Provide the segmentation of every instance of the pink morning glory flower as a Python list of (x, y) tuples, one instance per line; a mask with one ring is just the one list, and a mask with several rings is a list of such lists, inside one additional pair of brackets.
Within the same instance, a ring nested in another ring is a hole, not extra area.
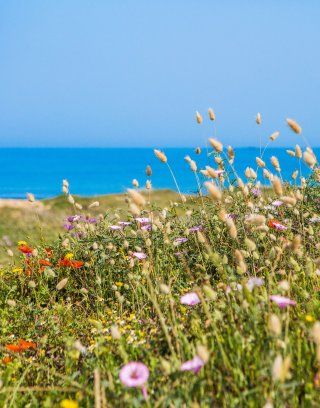
[(147, 257), (147, 255), (145, 253), (141, 252), (133, 252), (132, 255), (133, 256), (139, 259), (140, 260), (146, 259)]
[(204, 365), (205, 364), (203, 360), (198, 356), (197, 355), (191, 360), (187, 361), (181, 365), (180, 370), (183, 371), (191, 371), (197, 374)]
[(130, 387), (138, 387), (142, 389), (142, 392), (145, 399), (147, 398), (147, 393), (145, 385), (149, 377), (149, 371), (148, 367), (144, 364), (140, 362), (129, 362), (121, 368), (119, 375), (120, 380), (125, 386)]
[(295, 304), (296, 306), (296, 301), (289, 299), (289, 298), (278, 295), (271, 295), (270, 298), (270, 300), (277, 304), (281, 309), (285, 308), (290, 305), (294, 306)]
[(193, 306), (199, 303), (200, 303), (200, 299), (196, 292), (190, 292), (184, 295), (180, 298), (181, 303), (186, 305)]

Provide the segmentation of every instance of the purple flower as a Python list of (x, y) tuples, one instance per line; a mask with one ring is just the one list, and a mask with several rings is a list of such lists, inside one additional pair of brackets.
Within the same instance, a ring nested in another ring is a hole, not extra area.
[(174, 255), (178, 257), (179, 258), (187, 254), (187, 251), (182, 251), (174, 253)]
[(205, 364), (203, 360), (198, 356), (197, 355), (191, 360), (187, 361), (181, 365), (180, 370), (183, 371), (193, 371), (196, 375)]
[(86, 220), (87, 222), (92, 224), (97, 223), (97, 219), (92, 217), (93, 218), (89, 218)]
[(150, 223), (151, 221), (151, 219), (150, 218), (142, 217), (138, 217), (134, 218), (137, 219), (135, 220), (143, 224), (146, 223)]
[(195, 232), (200, 231), (204, 228), (200, 225), (198, 226), (196, 226), (189, 228), (189, 232)]
[(141, 226), (141, 230), (151, 231), (150, 230), (152, 229), (152, 225), (150, 224), (145, 224)]
[(66, 223), (62, 226), (68, 231), (70, 231), (75, 228), (74, 227), (71, 223)]
[(294, 306), (295, 304), (296, 306), (296, 301), (289, 299), (289, 298), (278, 295), (271, 295), (270, 298), (270, 300), (276, 303), (281, 309), (285, 308), (290, 305)]
[(122, 230), (122, 227), (118, 225), (111, 225), (110, 228), (112, 230)]
[(261, 190), (258, 188), (253, 188), (251, 191), (254, 197), (259, 197), (261, 194)]
[(139, 259), (140, 260), (146, 259), (147, 257), (147, 255), (145, 253), (141, 252), (133, 252), (132, 255), (133, 256)]
[(67, 221), (71, 223), (78, 221), (82, 218), (81, 217), (80, 215), (72, 215), (74, 216), (69, 216), (67, 217)]
[(226, 218), (231, 219), (236, 219), (237, 215), (232, 213), (228, 213), (227, 215), (226, 213)]
[(131, 222), (125, 221), (119, 221), (118, 224), (122, 226), (126, 226), (131, 225)]
[(130, 387), (137, 387), (141, 388), (144, 398), (147, 399), (147, 393), (145, 385), (149, 377), (149, 371), (148, 367), (144, 364), (140, 362), (129, 362), (121, 368), (119, 375), (120, 380), (125, 386)]
[(284, 202), (280, 200), (276, 200), (272, 202), (272, 205), (276, 207), (278, 207), (282, 205), (283, 203)]
[(251, 277), (253, 278), (249, 278), (249, 279), (246, 286), (250, 292), (256, 287), (262, 286), (264, 283), (264, 279), (255, 277)]
[(193, 306), (199, 303), (200, 303), (200, 299), (196, 292), (190, 292), (184, 295), (180, 298), (181, 303), (186, 305)]
[(178, 237), (180, 238), (176, 238), (174, 241), (174, 245), (179, 245), (188, 241), (188, 239), (184, 237)]

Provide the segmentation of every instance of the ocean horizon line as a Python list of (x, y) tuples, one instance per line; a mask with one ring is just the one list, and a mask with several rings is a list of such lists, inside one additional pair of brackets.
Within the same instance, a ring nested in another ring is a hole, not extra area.
[[(127, 150), (142, 150), (164, 149), (168, 150), (173, 149), (195, 149), (198, 147), (203, 150), (207, 148), (207, 146), (187, 146), (167, 147), (163, 146), (143, 147), (144, 146), (136, 147), (118, 147), (96, 146), (65, 146), (67, 147), (59, 146), (15, 146), (1, 147), (0, 145), (0, 150), (46, 150), (60, 150), (67, 149), (82, 150), (97, 149), (106, 150), (110, 149)], [(293, 149), (295, 146), (276, 146), (272, 145), (266, 146), (262, 145), (261, 148), (264, 149)], [(239, 146), (233, 145), (232, 147), (235, 149), (260, 149), (260, 146)], [(319, 149), (320, 145), (312, 146), (312, 149)]]

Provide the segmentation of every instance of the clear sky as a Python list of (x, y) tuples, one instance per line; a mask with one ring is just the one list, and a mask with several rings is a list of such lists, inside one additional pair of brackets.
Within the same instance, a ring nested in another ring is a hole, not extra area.
[[(313, 145), (320, 145), (320, 0), (251, 0), (19, 0), (0, 0), (0, 146), (190, 146), (203, 145), (206, 138), (214, 133), (209, 124), (197, 126), (194, 120), (195, 109), (205, 113), (210, 106), (217, 112), (216, 135), (226, 143), (241, 146), (258, 144), (259, 132), (266, 137), (275, 130), (282, 131), (277, 145), (288, 145), (299, 141), (298, 137), (290, 133), (284, 123), (285, 117), (294, 117), (302, 126), (305, 134)], [(254, 122), (255, 113), (262, 112), (263, 125), (259, 130)]]

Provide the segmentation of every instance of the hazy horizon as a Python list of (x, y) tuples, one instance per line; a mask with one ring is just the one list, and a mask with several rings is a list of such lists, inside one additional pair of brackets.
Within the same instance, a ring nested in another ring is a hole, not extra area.
[[(318, 46), (319, 39), (320, 3), (315, 1), (301, 2), (294, 0), (255, 2), (251, 0), (236, 1), (178, 0), (169, 5), (160, 1), (100, 0), (90, 3), (84, 0), (61, 2), (30, 0), (26, 2), (12, 0), (0, 4), (0, 147), (178, 147), (204, 145), (207, 138), (215, 134), (225, 145), (242, 146), (258, 146), (260, 136), (266, 142), (270, 134), (277, 130), (282, 133), (274, 146), (289, 146), (302, 143), (302, 139), (292, 133), (284, 121), (288, 117), (297, 119), (311, 145), (319, 145), (320, 52)], [(208, 107), (214, 108), (217, 117), (215, 131), (207, 119), (201, 126), (195, 123), (195, 110), (201, 112), (206, 119)], [(255, 122), (256, 112), (262, 113), (262, 124), (259, 128)]]

